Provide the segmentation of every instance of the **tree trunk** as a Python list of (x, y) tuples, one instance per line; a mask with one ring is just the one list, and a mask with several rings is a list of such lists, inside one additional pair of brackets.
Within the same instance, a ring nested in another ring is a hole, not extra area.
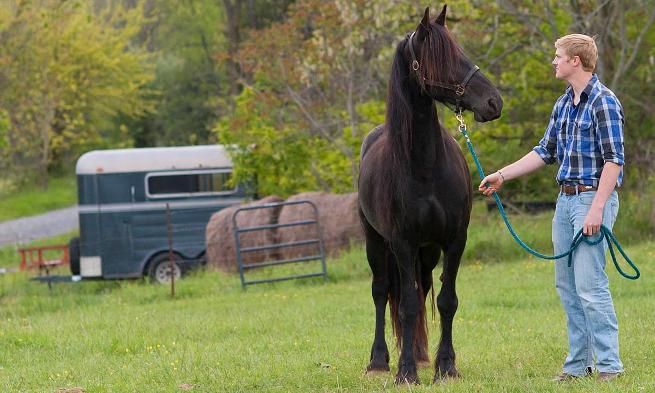
[(39, 131), (41, 138), (41, 150), (40, 159), (38, 163), (39, 185), (46, 191), (48, 187), (48, 167), (50, 156), (50, 139), (52, 123), (55, 111), (55, 106), (52, 98), (45, 96), (44, 101), (43, 111), (39, 118)]
[[(225, 33), (228, 44), (228, 52), (229, 56), (234, 56), (238, 52), (240, 44), (240, 24), (241, 6), (243, 2), (239, 0), (223, 0), (224, 7), (226, 12), (227, 20)], [(238, 65), (232, 58), (228, 58), (226, 64), (230, 78), (229, 85), (229, 90), (231, 95), (236, 95), (238, 92), (238, 83), (240, 74)]]

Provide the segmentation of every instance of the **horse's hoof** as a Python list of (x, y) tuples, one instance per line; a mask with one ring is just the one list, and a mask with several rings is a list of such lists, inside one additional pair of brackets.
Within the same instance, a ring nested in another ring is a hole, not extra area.
[(390, 372), (389, 361), (389, 357), (387, 353), (385, 356), (374, 356), (372, 355), (369, 363), (366, 369), (366, 374), (369, 375), (369, 374), (373, 375), (377, 374)]
[(398, 373), (395, 378), (395, 384), (399, 386), (410, 385), (419, 385), (420, 381), (417, 374), (412, 375), (406, 374), (407, 375), (402, 375)]
[(455, 369), (454, 368), (449, 370), (444, 373), (438, 372), (435, 375), (433, 379), (433, 383), (437, 384), (438, 383), (443, 383), (457, 380), (461, 378), (461, 374)]
[(366, 369), (365, 374), (368, 376), (373, 376), (387, 374), (391, 371), (388, 365), (377, 365), (369, 364)]

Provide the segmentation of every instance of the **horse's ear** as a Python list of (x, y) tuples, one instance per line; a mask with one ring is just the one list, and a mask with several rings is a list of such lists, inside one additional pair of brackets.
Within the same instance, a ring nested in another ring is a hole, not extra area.
[(444, 4), (443, 8), (439, 16), (436, 18), (435, 23), (437, 24), (445, 27), (446, 23), (446, 16), (447, 6), (448, 5)]
[(428, 36), (430, 28), (429, 11), (429, 7), (426, 7), (423, 18), (422, 19), (417, 29), (418, 37), (419, 42), (422, 41)]

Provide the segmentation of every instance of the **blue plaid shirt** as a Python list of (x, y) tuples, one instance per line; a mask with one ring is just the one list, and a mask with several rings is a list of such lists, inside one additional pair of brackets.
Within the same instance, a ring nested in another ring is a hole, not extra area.
[[(624, 138), (623, 134), (624, 116), (621, 104), (613, 92), (601, 83), (595, 73), (580, 96), (580, 100), (577, 106), (573, 104), (573, 90), (570, 85), (563, 95), (559, 97), (555, 104), (544, 136), (534, 150), (548, 165), (557, 162), (561, 165), (556, 177), (558, 183), (590, 185), (597, 188), (605, 161), (624, 166)], [(622, 185), (623, 168), (621, 168), (617, 183), (618, 188)]]

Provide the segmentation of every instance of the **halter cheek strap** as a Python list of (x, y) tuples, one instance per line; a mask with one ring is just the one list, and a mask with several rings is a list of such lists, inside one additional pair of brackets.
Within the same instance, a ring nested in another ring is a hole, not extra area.
[[(425, 85), (442, 88), (454, 91), (457, 96), (461, 97), (465, 94), (467, 85), (474, 75), (479, 71), (479, 67), (475, 65), (471, 68), (460, 84), (449, 84), (431, 80), (422, 77), (419, 71), (420, 67), (420, 63), (418, 61), (414, 51), (414, 37), (417, 31), (413, 31), (409, 37), (408, 42), (412, 60), (411, 67), (416, 74), (417, 79), (425, 91)], [(457, 98), (456, 101), (456, 107), (455, 111), (458, 112), (461, 107), (461, 99)]]

